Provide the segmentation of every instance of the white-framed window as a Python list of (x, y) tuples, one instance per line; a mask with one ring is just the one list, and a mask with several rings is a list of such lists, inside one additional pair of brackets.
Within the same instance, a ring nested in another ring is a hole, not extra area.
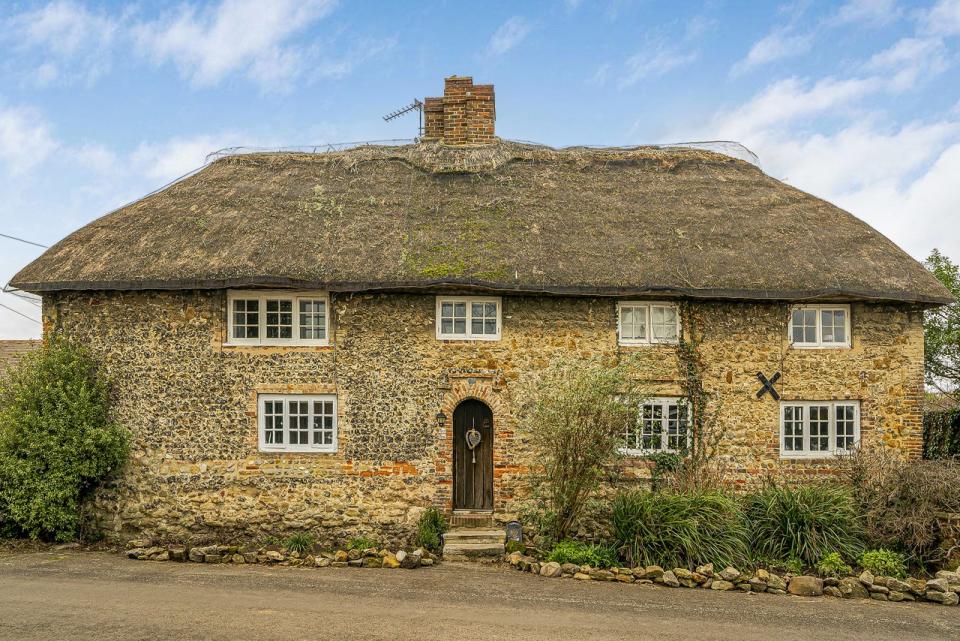
[(688, 444), (688, 405), (684, 399), (675, 397), (647, 399), (641, 403), (636, 422), (627, 426), (625, 432), (625, 444), (622, 451), (626, 454), (638, 456), (661, 452), (682, 452)]
[(306, 345), (323, 346), (329, 344), (329, 296), (324, 292), (295, 292), (287, 290), (264, 291), (258, 290), (245, 291), (231, 290), (228, 294), (228, 334), (227, 345)]
[(780, 439), (780, 453), (782, 458), (821, 458), (830, 457), (851, 451), (860, 442), (860, 401), (781, 401)]
[(501, 335), (501, 301), (500, 297), (448, 296), (438, 296), (436, 300), (436, 335), (438, 339), (483, 340), (499, 340)]
[(673, 303), (653, 302), (621, 301), (618, 305), (618, 340), (620, 345), (643, 345), (663, 343), (674, 343), (678, 341), (680, 320), (677, 306)]
[(281, 452), (337, 452), (337, 400), (335, 395), (286, 395), (260, 394), (258, 398), (259, 445), (260, 451)]
[(850, 305), (824, 304), (794, 307), (791, 311), (788, 334), (791, 346), (802, 348), (839, 348), (850, 347)]

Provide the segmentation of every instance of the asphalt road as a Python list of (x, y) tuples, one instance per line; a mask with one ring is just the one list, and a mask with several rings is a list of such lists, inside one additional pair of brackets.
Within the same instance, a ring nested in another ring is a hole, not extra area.
[(892, 639), (916, 641), (960, 639), (960, 607), (743, 594), (540, 578), (499, 567), (451, 564), (416, 570), (316, 569), (137, 562), (107, 552), (24, 552), (0, 557), (0, 639), (7, 640), (244, 640), (354, 639), (425, 640), (631, 639), (818, 640), (844, 641)]

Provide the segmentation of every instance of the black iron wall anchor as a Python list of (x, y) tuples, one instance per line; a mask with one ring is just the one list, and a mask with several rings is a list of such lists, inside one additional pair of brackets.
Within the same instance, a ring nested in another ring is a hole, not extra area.
[(762, 384), (762, 387), (756, 394), (757, 399), (762, 398), (765, 394), (769, 392), (771, 396), (775, 401), (779, 401), (781, 397), (773, 385), (781, 378), (781, 374), (778, 370), (769, 380), (762, 372), (757, 372), (757, 377)]

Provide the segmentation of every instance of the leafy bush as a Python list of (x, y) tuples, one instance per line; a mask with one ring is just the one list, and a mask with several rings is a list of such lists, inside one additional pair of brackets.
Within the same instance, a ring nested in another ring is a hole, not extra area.
[(284, 543), (284, 548), (289, 552), (295, 552), (303, 554), (312, 550), (316, 541), (315, 537), (311, 534), (307, 533), (295, 533), (286, 539)]
[(783, 559), (796, 558), (809, 567), (833, 551), (847, 558), (856, 558), (863, 549), (863, 529), (862, 520), (853, 497), (845, 488), (826, 484), (794, 487), (772, 485), (756, 493), (745, 496), (743, 503), (750, 533), (750, 546), (753, 553), (766, 557)]
[(442, 541), (441, 536), (447, 531), (448, 527), (445, 519), (439, 510), (435, 507), (429, 507), (423, 513), (418, 522), (418, 531), (415, 540), (415, 545), (423, 547), (431, 551), (435, 551), (439, 549)]
[(947, 459), (960, 457), (960, 413), (955, 410), (948, 411), (925, 411), (923, 418), (923, 459)]
[(791, 557), (782, 564), (783, 568), (788, 572), (795, 575), (803, 574), (804, 568), (804, 564), (798, 557)]
[(747, 533), (741, 510), (735, 500), (720, 492), (708, 492), (693, 494), (640, 491), (621, 492), (614, 498), (612, 522), (614, 537), (619, 553), (632, 565), (660, 565), (667, 568), (680, 567), (692, 568), (705, 563), (724, 565), (742, 563), (747, 557)]
[(355, 549), (364, 550), (362, 549), (376, 548), (378, 545), (377, 541), (371, 538), (364, 536), (350, 538), (347, 547), (351, 550)]
[(546, 560), (561, 563), (571, 563), (579, 565), (587, 565), (598, 568), (610, 567), (616, 564), (617, 556), (614, 550), (607, 546), (567, 540), (556, 543), (548, 555)]
[(75, 538), (81, 525), (81, 510), (84, 500), (92, 490), (126, 461), (129, 434), (110, 420), (108, 386), (87, 352), (64, 341), (53, 341), (23, 359), (0, 391), (0, 511), (9, 528), (32, 538), (63, 541)]
[(907, 565), (905, 556), (896, 552), (881, 548), (879, 549), (866, 551), (861, 556), (859, 560), (860, 565), (865, 569), (876, 575), (881, 576), (900, 578), (906, 576)]
[(519, 397), (522, 401), (519, 414), (530, 434), (534, 451), (540, 464), (534, 484), (534, 494), (523, 511), (524, 520), (536, 528), (541, 544), (566, 540), (575, 529), (587, 506), (609, 472), (609, 465), (617, 460), (623, 442), (624, 426), (635, 420), (639, 401), (636, 384), (627, 363), (614, 366), (602, 359), (560, 359), (537, 378), (524, 381)]
[(816, 569), (821, 576), (832, 577), (839, 577), (848, 576), (853, 573), (853, 569), (845, 563), (841, 555), (836, 552), (831, 552), (823, 557), (816, 565)]
[(871, 545), (905, 552), (909, 561), (931, 567), (943, 560), (946, 547), (941, 547), (942, 539), (938, 516), (944, 512), (957, 513), (960, 509), (960, 461), (906, 460), (893, 451), (883, 448), (861, 450), (845, 458), (841, 464), (864, 518), (867, 538)]

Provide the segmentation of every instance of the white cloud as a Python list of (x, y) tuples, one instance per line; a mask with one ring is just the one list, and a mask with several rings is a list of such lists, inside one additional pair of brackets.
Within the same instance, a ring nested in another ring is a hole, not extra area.
[(791, 35), (788, 29), (779, 29), (770, 33), (752, 46), (746, 57), (735, 64), (731, 69), (731, 75), (738, 76), (758, 66), (786, 58), (805, 54), (810, 50), (813, 38), (811, 34)]
[(626, 60), (624, 72), (619, 84), (620, 88), (628, 87), (644, 79), (661, 76), (675, 70), (689, 65), (696, 61), (699, 55), (698, 51), (669, 48), (661, 44), (657, 44), (641, 50)]
[(162, 183), (166, 183), (203, 166), (208, 155), (223, 148), (245, 144), (250, 145), (255, 143), (236, 133), (222, 133), (220, 134), (206, 134), (189, 137), (177, 137), (161, 142), (142, 142), (130, 156), (130, 166), (136, 173)]
[(925, 30), (930, 33), (942, 35), (956, 35), (960, 34), (960, 0), (940, 0), (927, 11), (922, 14), (921, 19), (922, 25)]
[(264, 86), (283, 85), (302, 71), (300, 56), (296, 48), (287, 45), (290, 39), (314, 22), (330, 13), (336, 4), (330, 0), (277, 0), (267, 3), (256, 0), (224, 0), (213, 9), (199, 9), (192, 5), (184, 5), (174, 13), (158, 20), (138, 24), (133, 30), (140, 49), (159, 64), (170, 62), (176, 65), (182, 74), (198, 86), (210, 86), (235, 73), (245, 73)]
[(889, 48), (876, 54), (866, 63), (865, 68), (870, 71), (887, 75), (892, 90), (902, 91), (912, 88), (922, 79), (932, 77), (946, 70), (949, 66), (946, 48), (940, 38), (922, 38), (906, 37), (898, 41)]
[(850, 0), (839, 8), (837, 12), (830, 22), (835, 25), (857, 24), (871, 26), (881, 26), (899, 19), (903, 12), (897, 5), (896, 0)]
[(491, 37), (487, 47), (487, 52), (491, 55), (497, 56), (502, 55), (522, 42), (529, 34), (532, 30), (533, 26), (529, 21), (520, 16), (513, 16), (508, 19), (502, 24), (498, 28)]
[(120, 34), (122, 18), (116, 18), (92, 11), (70, 0), (57, 0), (39, 8), (16, 14), (4, 22), (2, 28), (3, 38), (11, 43), (14, 49), (22, 53), (41, 52), (42, 60), (35, 64), (28, 64), (27, 78), (42, 86), (56, 83), (93, 82), (110, 68), (111, 49)]
[(38, 112), (28, 107), (8, 107), (0, 109), (0, 160), (11, 175), (20, 175), (26, 173), (45, 161), (59, 146), (53, 135), (50, 127)]

